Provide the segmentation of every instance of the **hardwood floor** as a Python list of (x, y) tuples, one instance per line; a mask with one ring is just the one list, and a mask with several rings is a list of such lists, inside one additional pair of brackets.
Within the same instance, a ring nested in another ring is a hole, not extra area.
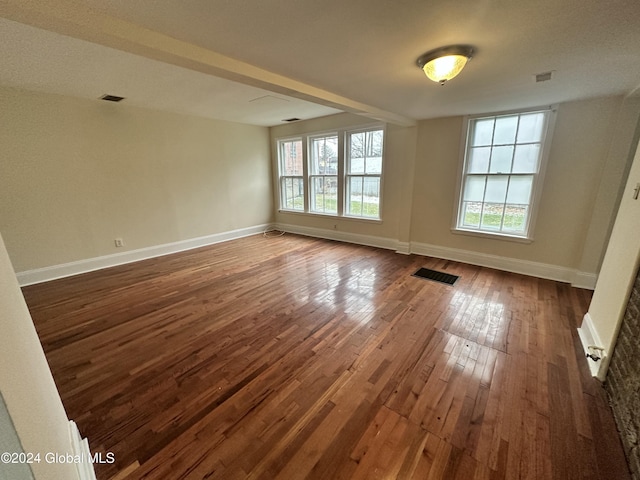
[[(116, 463), (96, 465), (98, 479), (465, 479), (630, 479), (616, 430), (602, 387), (588, 374), (575, 331), (590, 301), (590, 292), (559, 283), (426, 257), (401, 255), (378, 249), (288, 235), (276, 238), (252, 237), (25, 288), (24, 292), (69, 417), (75, 421), (95, 452), (114, 452)], [(421, 266), (461, 276), (453, 287), (410, 276)]]

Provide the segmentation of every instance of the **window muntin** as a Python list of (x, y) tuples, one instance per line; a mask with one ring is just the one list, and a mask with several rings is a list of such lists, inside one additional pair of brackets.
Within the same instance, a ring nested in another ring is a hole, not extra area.
[(304, 179), (302, 139), (278, 141), (278, 148), (280, 179), (281, 208), (285, 210), (304, 211)]
[(491, 233), (518, 237), (529, 238), (534, 195), (540, 171), (549, 110), (469, 119), (467, 141), (459, 207), (456, 225), (456, 229)]
[(380, 218), (380, 204), (381, 182), (383, 150), (383, 129), (349, 133), (347, 137), (346, 199), (346, 214), (350, 216), (373, 218)]

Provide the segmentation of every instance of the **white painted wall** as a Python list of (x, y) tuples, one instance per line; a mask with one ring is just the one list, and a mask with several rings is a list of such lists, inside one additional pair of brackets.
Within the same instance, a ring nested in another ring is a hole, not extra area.
[(640, 182), (640, 148), (638, 148), (635, 155), (602, 265), (589, 310), (579, 330), (585, 351), (591, 343), (605, 348), (605, 360), (598, 362), (589, 361), (592, 371), (600, 380), (604, 380), (630, 294), (640, 262), (640, 198), (634, 199), (634, 190)]
[(0, 389), (24, 452), (41, 453), (42, 461), (31, 465), (36, 480), (74, 480), (79, 478), (75, 464), (59, 464), (44, 462), (45, 453), (74, 454), (71, 445), (69, 423), (30, 315), (19, 287), (2, 238), (0, 237)]

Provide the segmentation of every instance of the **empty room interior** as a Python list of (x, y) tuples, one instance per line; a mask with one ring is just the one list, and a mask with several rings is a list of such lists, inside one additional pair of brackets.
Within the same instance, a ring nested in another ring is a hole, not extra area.
[(640, 479), (640, 151), (640, 4), (636, 0), (494, 1), (244, 1), (2, 0), (0, 12), (0, 477), (13, 480), (264, 479)]

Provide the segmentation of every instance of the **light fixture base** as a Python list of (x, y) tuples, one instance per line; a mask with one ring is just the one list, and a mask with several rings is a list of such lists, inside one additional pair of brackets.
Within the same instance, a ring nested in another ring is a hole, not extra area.
[(452, 45), (450, 46), (442, 47), (426, 52), (417, 59), (416, 63), (422, 70), (427, 63), (437, 58), (450, 55), (459, 55), (467, 57), (469, 60), (474, 56), (475, 50), (473, 46), (467, 45)]

